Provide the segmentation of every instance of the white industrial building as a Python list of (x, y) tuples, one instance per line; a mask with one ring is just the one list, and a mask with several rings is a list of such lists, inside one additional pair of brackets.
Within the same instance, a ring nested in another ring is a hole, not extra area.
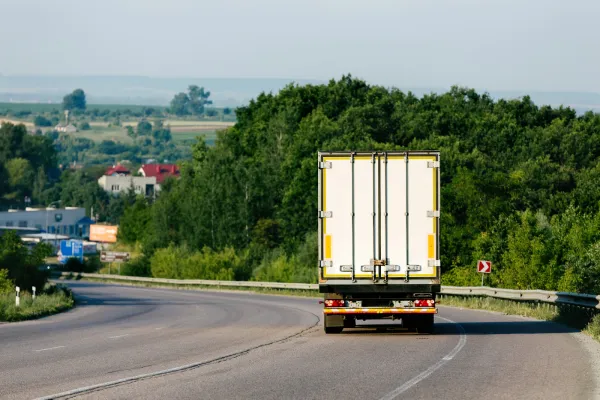
[(0, 212), (0, 227), (11, 228), (34, 228), (47, 233), (68, 236), (72, 238), (80, 238), (89, 237), (89, 226), (94, 222), (86, 216), (85, 208), (74, 207), (58, 208), (33, 208), (29, 207), (24, 210), (11, 210), (4, 212)]

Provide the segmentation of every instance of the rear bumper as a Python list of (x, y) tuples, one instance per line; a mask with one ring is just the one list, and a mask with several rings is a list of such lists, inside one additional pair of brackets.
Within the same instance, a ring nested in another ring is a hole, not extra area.
[(383, 308), (379, 307), (357, 308), (351, 308), (341, 307), (339, 308), (324, 308), (324, 314), (329, 315), (345, 315), (350, 314), (354, 315), (369, 314), (385, 314), (389, 315), (394, 314), (436, 314), (438, 310), (434, 307), (406, 308)]
[(441, 285), (437, 284), (425, 283), (414, 278), (409, 284), (404, 282), (400, 283), (390, 281), (388, 284), (379, 283), (375, 284), (369, 281), (352, 283), (348, 280), (342, 280), (323, 282), (319, 284), (319, 293), (325, 293), (348, 294), (380, 294), (384, 293), (391, 294), (422, 293), (429, 293), (436, 294), (441, 292)]

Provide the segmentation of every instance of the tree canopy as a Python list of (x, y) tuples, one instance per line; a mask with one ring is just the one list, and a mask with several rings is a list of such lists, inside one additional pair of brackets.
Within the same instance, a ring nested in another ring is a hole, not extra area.
[(150, 258), (158, 249), (175, 248), (199, 251), (206, 247), (214, 251), (233, 249), (245, 259), (246, 276), (271, 276), (281, 280), (303, 277), (306, 281), (316, 280), (317, 178), (315, 163), (317, 150), (440, 150), (442, 155), (442, 196), (441, 233), (443, 284), (476, 284), (479, 277), (475, 271), (476, 260), (483, 258), (494, 262), (491, 284), (503, 287), (571, 290), (600, 292), (600, 228), (600, 193), (597, 189), (600, 178), (600, 116), (591, 112), (579, 117), (571, 108), (535, 105), (529, 97), (494, 100), (487, 94), (456, 86), (446, 93), (417, 97), (411, 93), (372, 85), (348, 75), (324, 85), (289, 85), (275, 95), (263, 93), (247, 105), (236, 110), (238, 121), (234, 127), (220, 133), (214, 147), (209, 147), (201, 140), (193, 147), (193, 160), (184, 166), (181, 179), (164, 189), (154, 205), (136, 204), (137, 210), (144, 213), (145, 228), (136, 226), (134, 233), (142, 232), (145, 253)]
[(86, 108), (86, 95), (82, 89), (76, 89), (71, 93), (64, 96), (63, 101), (63, 110), (79, 110), (84, 111)]
[(210, 95), (210, 91), (205, 91), (205, 89), (196, 85), (189, 85), (187, 93), (181, 92), (175, 95), (170, 104), (170, 112), (178, 116), (192, 115), (197, 116), (204, 114), (206, 105), (212, 104), (212, 100), (209, 100)]

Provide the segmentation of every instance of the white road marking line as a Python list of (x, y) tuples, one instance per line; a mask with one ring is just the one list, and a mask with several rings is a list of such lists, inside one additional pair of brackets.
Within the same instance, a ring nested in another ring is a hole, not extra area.
[(113, 338), (118, 338), (122, 337), (129, 336), (129, 334), (124, 334), (122, 335), (112, 336), (108, 338), (115, 339)]
[(386, 395), (379, 400), (391, 400), (395, 398), (428, 377), (433, 373), (455, 357), (462, 349), (466, 343), (466, 333), (463, 327), (458, 323), (446, 318), (440, 317), (436, 317), (449, 322), (455, 324), (459, 330), (460, 334), (460, 338), (458, 344), (453, 349), (453, 350), (436, 363), (423, 372)]
[(57, 346), (55, 347), (48, 348), (36, 350), (33, 351), (38, 352), (52, 350), (67, 347), (65, 346)]

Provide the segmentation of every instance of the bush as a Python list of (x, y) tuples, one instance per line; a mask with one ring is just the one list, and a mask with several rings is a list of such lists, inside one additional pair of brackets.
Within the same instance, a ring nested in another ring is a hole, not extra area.
[(152, 257), (150, 261), (152, 276), (160, 278), (183, 279), (231, 280), (235, 279), (235, 271), (244, 269), (245, 265), (245, 260), (237, 255), (233, 248), (227, 248), (220, 252), (216, 252), (205, 246), (202, 251), (191, 252), (183, 247), (176, 247), (171, 245), (170, 247), (157, 250)]
[(16, 307), (15, 302), (15, 298), (13, 294), (8, 294), (0, 295), (0, 321), (19, 321), (37, 318), (70, 309), (74, 306), (74, 300), (70, 291), (65, 288), (52, 285), (49, 289), (37, 295), (35, 301), (29, 293), (22, 292), (20, 306)]
[(130, 276), (135, 276), (148, 277), (152, 276), (151, 266), (150, 261), (146, 256), (142, 256), (133, 259), (128, 262), (123, 264), (121, 268), (121, 275)]
[(44, 116), (39, 115), (34, 118), (34, 125), (38, 127), (48, 127), (52, 126), (52, 121), (44, 117)]
[(80, 131), (81, 130), (90, 130), (91, 128), (90, 124), (86, 121), (79, 124)]
[(47, 271), (41, 271), (39, 267), (50, 253), (48, 245), (44, 244), (38, 244), (30, 251), (22, 242), (19, 236), (13, 231), (8, 231), (0, 239), (0, 269), (9, 271), (4, 279), (8, 279), (24, 290), (31, 290), (31, 287), (42, 288), (44, 287), (48, 277)]
[(278, 282), (301, 283), (317, 283), (318, 277), (317, 272), (318, 250), (318, 236), (317, 232), (312, 232), (307, 234), (304, 241), (293, 255), (288, 257), (283, 249), (279, 248), (267, 253), (263, 259), (260, 265), (254, 272), (253, 280), (259, 281)]
[(78, 258), (70, 257), (70, 259), (69, 257), (64, 265), (64, 269), (67, 271), (74, 272), (84, 272), (84, 265)]
[(93, 256), (81, 263), (80, 259), (73, 257), (68, 258), (64, 266), (64, 270), (72, 272), (93, 273), (98, 271), (102, 266), (100, 260), (98, 256)]
[(8, 270), (4, 269), (0, 269), (0, 295), (5, 294), (12, 292), (15, 288), (15, 286), (13, 282), (8, 278)]

